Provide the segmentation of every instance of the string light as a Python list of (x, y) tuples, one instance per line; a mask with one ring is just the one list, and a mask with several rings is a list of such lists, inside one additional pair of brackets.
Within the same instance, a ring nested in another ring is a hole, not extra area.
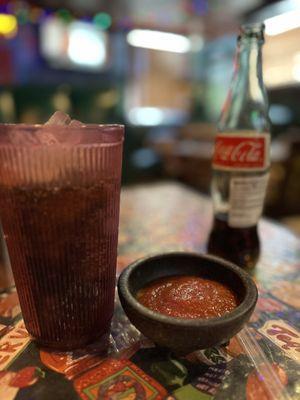
[(73, 18), (70, 12), (66, 9), (59, 9), (56, 14), (60, 18), (65, 22), (70, 22)]
[(93, 23), (97, 26), (104, 30), (108, 29), (111, 26), (112, 20), (111, 16), (108, 14), (103, 12), (95, 15), (93, 19)]
[(18, 26), (16, 17), (14, 15), (4, 14), (0, 14), (0, 35), (2, 35), (6, 37), (7, 38), (11, 38), (15, 36), (17, 32), (17, 28)]
[[(68, 23), (75, 19), (74, 15), (67, 9), (63, 8), (57, 10), (42, 8), (35, 6), (29, 6), (28, 3), (12, 1), (6, 3), (5, 7), (1, 7), (0, 3), (0, 11), (1, 15), (9, 15), (15, 16), (17, 22), (16, 23), (20, 25), (23, 25), (27, 23), (38, 23), (42, 21), (45, 17), (52, 16), (56, 16), (65, 22)], [(106, 30), (110, 28), (112, 24), (112, 19), (111, 15), (105, 12), (100, 12), (89, 18), (87, 20), (92, 23), (96, 26), (103, 30)], [(84, 20), (86, 18), (80, 18), (80, 20)], [(2, 32), (2, 26), (1, 28), (0, 35)], [(4, 30), (7, 28), (3, 28)]]
[(43, 17), (44, 13), (43, 9), (42, 9), (38, 7), (34, 7), (30, 12), (30, 18), (31, 22), (36, 23)]
[(16, 11), (16, 14), (18, 22), (21, 25), (23, 25), (27, 23), (29, 19), (29, 13), (27, 9), (25, 8), (21, 8)]

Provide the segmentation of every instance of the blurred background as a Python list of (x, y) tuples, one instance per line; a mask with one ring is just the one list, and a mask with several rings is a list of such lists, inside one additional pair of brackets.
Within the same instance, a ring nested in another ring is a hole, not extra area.
[(266, 42), (263, 49), (264, 63), (264, 79), (268, 90), (272, 128), (272, 167), (265, 212), (270, 217), (279, 219), (297, 230), (300, 224), (300, 61), (300, 1), (240, 0), (70, 0), (10, 1), (0, 0), (0, 122), (44, 123), (55, 110), (61, 110), (84, 122), (126, 124), (123, 185), (166, 179), (175, 179), (208, 195), (210, 179), (210, 163), (217, 121), (231, 78), (238, 26), (243, 22), (264, 21), (266, 25)]

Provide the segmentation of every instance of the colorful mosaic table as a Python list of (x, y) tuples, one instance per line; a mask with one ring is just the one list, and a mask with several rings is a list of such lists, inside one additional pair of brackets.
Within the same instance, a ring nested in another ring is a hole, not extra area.
[[(260, 294), (256, 310), (248, 326), (224, 348), (215, 348), (198, 351), (185, 357), (180, 358), (167, 351), (163, 352), (142, 336), (129, 322), (116, 298), (116, 309), (109, 337), (84, 349), (66, 353), (51, 352), (37, 348), (28, 335), (22, 320), (16, 290), (12, 288), (2, 291), (0, 299), (0, 400), (70, 400), (74, 399), (123, 400), (162, 399), (193, 400), (224, 399), (243, 400), (300, 399), (299, 369), (300, 355), (300, 328), (299, 324), (300, 292), (299, 272), (300, 260), (300, 239), (281, 226), (263, 219), (260, 225), (262, 248), (261, 259), (256, 269), (255, 278)], [(126, 189), (122, 192), (118, 269), (118, 273), (131, 261), (150, 253), (182, 249), (204, 252), (212, 217), (211, 203), (208, 199), (177, 184), (165, 183)]]

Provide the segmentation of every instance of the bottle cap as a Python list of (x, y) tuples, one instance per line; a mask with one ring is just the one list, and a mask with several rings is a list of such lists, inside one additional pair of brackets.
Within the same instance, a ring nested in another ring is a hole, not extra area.
[(239, 41), (244, 38), (249, 39), (256, 39), (256, 40), (264, 42), (264, 33), (265, 27), (264, 23), (248, 23), (240, 26), (240, 33), (238, 37), (238, 41)]

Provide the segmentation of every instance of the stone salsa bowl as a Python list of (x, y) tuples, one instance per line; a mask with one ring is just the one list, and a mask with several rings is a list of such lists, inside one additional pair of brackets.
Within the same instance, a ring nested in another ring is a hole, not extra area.
[[(258, 295), (256, 286), (250, 276), (240, 268), (233, 264), (215, 256), (184, 252), (174, 252), (170, 253), (159, 254), (141, 259), (129, 265), (120, 275), (118, 283), (118, 290), (121, 303), (125, 312), (133, 325), (158, 346), (169, 348), (179, 354), (185, 354), (198, 349), (202, 349), (224, 344), (241, 330), (243, 326), (249, 319), (255, 307)], [(136, 298), (136, 294), (142, 287), (156, 279), (174, 275), (196, 275), (218, 281), (227, 285), (236, 293), (240, 303), (234, 310), (221, 317), (206, 319), (184, 319), (166, 316), (152, 311), (141, 304)]]

